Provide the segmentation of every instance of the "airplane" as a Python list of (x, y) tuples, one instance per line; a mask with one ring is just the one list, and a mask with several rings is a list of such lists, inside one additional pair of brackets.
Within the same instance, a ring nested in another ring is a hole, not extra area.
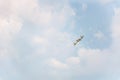
[(84, 36), (82, 35), (79, 39), (78, 38), (74, 44), (74, 46), (80, 41), (82, 40)]

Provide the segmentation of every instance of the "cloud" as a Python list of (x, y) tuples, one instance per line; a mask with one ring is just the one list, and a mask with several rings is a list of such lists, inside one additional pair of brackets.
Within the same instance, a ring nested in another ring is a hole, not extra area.
[[(58, 2), (53, 5), (50, 3), (46, 3), (45, 4), (42, 0), (41, 1), (35, 0), (14, 0), (8, 1), (10, 0), (3, 1), (5, 0), (0, 0), (1, 4), (0, 5), (0, 24), (1, 22), (0, 27), (1, 25), (0, 30), (0, 32), (1, 44), (3, 40), (6, 44), (6, 40), (9, 41), (13, 38), (12, 37), (18, 33), (24, 25), (23, 23), (27, 23), (24, 21), (31, 21), (29, 22), (35, 24), (35, 26), (39, 26), (40, 27), (39, 30), (42, 29), (44, 29), (46, 31), (51, 31), (46, 28), (50, 28), (48, 29), (52, 28), (59, 29), (61, 28), (62, 29), (69, 17), (74, 15), (74, 11), (72, 9), (66, 1), (65, 1), (64, 5), (63, 3), (59, 2), (61, 3)], [(46, 41), (42, 40), (40, 40), (40, 36), (39, 38), (34, 38), (34, 42), (36, 43), (40, 43), (45, 42), (46, 44)], [(60, 5), (57, 5), (55, 4), (59, 4)], [(63, 5), (62, 7), (61, 4)], [(43, 6), (43, 2), (44, 4)]]
[(79, 57), (69, 57), (69, 59), (68, 57), (66, 61), (67, 63), (68, 64), (79, 64), (80, 62), (80, 61)]
[(78, 55), (79, 55), (81, 61), (84, 61), (85, 59), (85, 64), (88, 69), (93, 69), (93, 71), (101, 70), (99, 68), (103, 69), (101, 68), (103, 67), (104, 68), (106, 66), (109, 56), (109, 52), (105, 50), (106, 51), (97, 49), (90, 49), (83, 48), (79, 49)]
[(39, 44), (37, 45), (43, 44), (44, 45), (48, 43), (48, 41), (43, 37), (35, 36), (34, 35), (32, 43), (33, 42), (35, 44)]
[(22, 27), (22, 23), (21, 19), (14, 15), (8, 14), (10, 15), (4, 16), (4, 14), (0, 14), (0, 57), (5, 58), (7, 55), (8, 57), (8, 55), (12, 50), (11, 46), (12, 48), (11, 43), (12, 41), (19, 32), (20, 31)]
[(114, 14), (112, 22), (112, 29), (111, 27), (112, 31), (112, 35), (113, 39), (119, 38), (120, 34), (119, 29), (120, 22), (119, 24), (120, 16), (120, 8), (114, 8)]
[(64, 25), (66, 21), (69, 17), (69, 16), (73, 16), (74, 15), (74, 11), (72, 9), (66, 1), (65, 0), (63, 4), (60, 0), (60, 3), (59, 1), (55, 3), (54, 2), (52, 3), (47, 3), (41, 0), (40, 1), (36, 0), (12, 0), (11, 3), (12, 8), (11, 6), (11, 8), (13, 13), (16, 15), (21, 16), (21, 17), (26, 19), (32, 23), (39, 25), (42, 27), (45, 27), (43, 28), (48, 27), (46, 28), (53, 26), (57, 27), (60, 26)]
[(19, 32), (22, 26), (21, 20), (20, 22), (17, 18), (16, 18), (12, 16), (9, 17), (11, 18), (2, 18), (4, 19), (0, 18), (0, 31), (1, 35), (0, 36), (4, 38), (8, 38), (15, 34)]
[(112, 70), (114, 73), (115, 74), (118, 76), (117, 74), (120, 74), (120, 68), (119, 70), (120, 64), (119, 66), (120, 61), (118, 56), (120, 55), (119, 52), (120, 54), (120, 48), (119, 50), (120, 46), (120, 45), (118, 45), (120, 42), (120, 34), (119, 30), (120, 22), (120, 14), (117, 13), (120, 13), (120, 8), (115, 8), (114, 11), (114, 16), (113, 16), (111, 28), (112, 32), (112, 37), (113, 41), (110, 49), (111, 49), (111, 51), (113, 55), (112, 60), (112, 64), (114, 65), (111, 65), (111, 66), (113, 70)]
[(21, 18), (19, 18), (19, 16), (13, 13), (11, 7), (11, 2), (8, 0), (0, 0), (0, 41), (1, 45), (7, 45), (13, 38), (21, 29), (22, 27), (22, 23), (23, 25)]
[(68, 65), (59, 61), (59, 60), (52, 58), (54, 59), (49, 60), (48, 64), (52, 67), (58, 69), (64, 69), (68, 68)]

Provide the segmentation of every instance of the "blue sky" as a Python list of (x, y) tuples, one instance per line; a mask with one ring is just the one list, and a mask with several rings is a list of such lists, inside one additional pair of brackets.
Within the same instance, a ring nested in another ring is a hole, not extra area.
[[(120, 23), (120, 0), (0, 0), (0, 80), (120, 80), (120, 48), (119, 44), (120, 42), (120, 27), (119, 29)], [(81, 35), (85, 36), (81, 42), (75, 46), (73, 46), (73, 42)]]

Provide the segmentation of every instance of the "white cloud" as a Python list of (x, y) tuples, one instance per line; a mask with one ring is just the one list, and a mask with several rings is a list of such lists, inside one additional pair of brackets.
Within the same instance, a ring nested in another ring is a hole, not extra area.
[(111, 27), (112, 31), (112, 35), (113, 39), (119, 38), (120, 36), (120, 30), (119, 32), (120, 28), (119, 25), (120, 27), (120, 8), (114, 8), (114, 14), (112, 22), (112, 29)]
[(68, 57), (66, 61), (67, 63), (68, 64), (79, 64), (80, 62), (80, 58), (78, 57), (69, 57), (69, 59)]
[(33, 16), (34, 18), (33, 14), (37, 11), (38, 11), (39, 7), (38, 2), (38, 0), (11, 0), (11, 4), (10, 2), (11, 7), (10, 8), (13, 13), (13, 14), (18, 15), (23, 15), (25, 17), (29, 17)]
[(0, 31), (1, 35), (0, 36), (3, 37), (9, 37), (19, 32), (22, 26), (21, 20), (20, 22), (18, 19), (17, 19), (13, 17), (9, 17), (11, 18), (3, 18), (5, 19), (0, 18)]
[[(74, 16), (75, 13), (74, 12), (67, 2), (63, 3), (59, 2), (59, 1), (53, 5), (50, 3), (43, 3), (42, 1), (34, 0), (0, 0), (0, 33), (0, 39), (1, 43), (5, 45), (6, 44), (12, 40), (14, 35), (15, 35), (20, 31), (22, 26), (24, 25), (23, 22), (24, 20), (30, 21), (40, 27), (39, 29), (43, 29), (46, 31), (44, 32), (43, 30), (43, 35), (41, 35), (46, 37), (37, 36), (33, 37), (32, 38), (32, 42), (36, 44), (38, 43), (38, 45), (42, 44), (45, 45), (44, 44), (48, 45), (47, 44), (49, 39), (51, 39), (49, 42), (51, 44), (53, 43), (51, 43), (52, 37), (50, 36), (54, 35), (54, 40), (56, 36), (60, 35), (62, 40), (62, 38), (63, 36), (65, 41), (65, 38), (63, 34), (59, 32), (61, 27), (62, 29), (68, 19), (69, 21), (70, 16)], [(47, 47), (48, 46), (43, 46), (45, 47), (43, 48)], [(54, 28), (54, 31), (53, 29), (51, 28)], [(58, 4), (60, 5), (55, 5)], [(47, 49), (43, 50), (44, 51)], [(49, 27), (49, 31), (48, 29)], [(53, 30), (53, 32), (51, 31)]]
[[(119, 70), (120, 64), (119, 66), (120, 61), (119, 56), (120, 56), (119, 52), (120, 54), (120, 48), (119, 50), (120, 46), (119, 44), (120, 42), (120, 30), (119, 32), (120, 28), (119, 29), (120, 25), (120, 14), (117, 13), (120, 13), (120, 8), (116, 8), (115, 7), (114, 12), (115, 13), (112, 20), (111, 31), (112, 29), (112, 39), (113, 41), (110, 49), (112, 54), (113, 54), (112, 57), (112, 64), (114, 65), (111, 65), (112, 69), (112, 72), (113, 70), (114, 74), (117, 74), (115, 75), (120, 74), (120, 68)], [(118, 75), (118, 76), (119, 76), (120, 75)]]
[[(37, 51), (40, 52), (41, 51), (42, 52), (43, 50), (44, 54), (48, 54), (49, 53), (49, 54), (54, 55), (61, 55), (62, 57), (62, 55), (66, 56), (70, 53), (72, 53), (68, 50), (66, 49), (69, 49), (74, 50), (70, 48), (72, 48), (73, 47), (71, 39), (71, 35), (68, 33), (59, 31), (58, 29), (54, 28), (49, 28), (40, 33), (40, 35), (38, 36), (33, 35), (31, 38), (31, 42), (30, 43), (35, 46), (37, 46)], [(66, 53), (66, 55), (63, 54)], [(48, 52), (50, 51), (50, 53)]]
[(67, 69), (68, 67), (68, 65), (59, 61), (59, 60), (52, 58), (54, 59), (50, 59), (48, 63), (51, 67), (58, 69)]
[(28, 20), (31, 21), (31, 22), (41, 26), (42, 27), (47, 27), (47, 28), (51, 26), (58, 27), (65, 24), (66, 20), (69, 20), (67, 19), (71, 16), (74, 16), (75, 14), (71, 7), (70, 6), (65, 0), (64, 3), (59, 2), (59, 1), (55, 3), (44, 3), (44, 2), (40, 0), (41, 1), (35, 0), (12, 0), (10, 5), (11, 5), (10, 7), (13, 14), (23, 17)]
[(18, 34), (21, 29), (23, 24), (21, 18), (16, 14), (14, 14), (11, 8), (11, 1), (9, 0), (0, 0), (0, 57), (3, 59), (9, 56), (9, 55), (13, 55), (11, 54), (10, 54), (12, 50), (11, 42), (15, 36), (16, 35)]
[(119, 32), (120, 28), (119, 25), (120, 27), (120, 13), (119, 15), (120, 11), (120, 8), (116, 8), (115, 7), (114, 12), (115, 13), (112, 20), (111, 31), (112, 29), (112, 42), (113, 40), (112, 44), (111, 49), (113, 53), (115, 53), (116, 58), (119, 54), (120, 52), (120, 51), (119, 47), (120, 49), (120, 45), (118, 45), (120, 42), (120, 30)]
[(107, 64), (109, 57), (110, 53), (107, 51), (106, 50), (92, 49), (81, 48), (81, 50), (80, 48), (78, 53), (81, 61), (84, 61), (85, 59), (85, 63), (88, 70), (97, 71), (101, 70), (99, 69), (104, 69)]
[(43, 44), (44, 45), (48, 43), (48, 41), (43, 37), (35, 36), (35, 38), (34, 36), (32, 42), (35, 44), (39, 44), (37, 45)]
[(12, 36), (18, 33), (21, 29), (22, 25), (22, 21), (18, 15), (13, 13), (12, 5), (12, 1), (8, 0), (0, 0), (0, 38), (4, 40), (3, 41), (8, 39), (9, 40), (10, 40)]
[[(3, 60), (5, 57), (9, 57), (8, 56), (11, 51), (12, 50), (10, 50), (12, 46), (10, 44), (14, 37), (18, 34), (22, 27), (22, 20), (18, 17), (16, 15), (12, 15), (8, 12), (10, 14), (5, 15), (1, 13), (0, 14), (0, 58), (1, 56)], [(4, 10), (4, 7), (3, 8)]]

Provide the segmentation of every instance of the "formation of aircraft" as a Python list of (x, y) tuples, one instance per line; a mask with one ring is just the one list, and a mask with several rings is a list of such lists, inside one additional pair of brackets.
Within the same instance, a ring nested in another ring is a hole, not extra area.
[(82, 40), (84, 36), (82, 35), (78, 40), (77, 38), (76, 42), (74, 42), (74, 46), (80, 41)]

